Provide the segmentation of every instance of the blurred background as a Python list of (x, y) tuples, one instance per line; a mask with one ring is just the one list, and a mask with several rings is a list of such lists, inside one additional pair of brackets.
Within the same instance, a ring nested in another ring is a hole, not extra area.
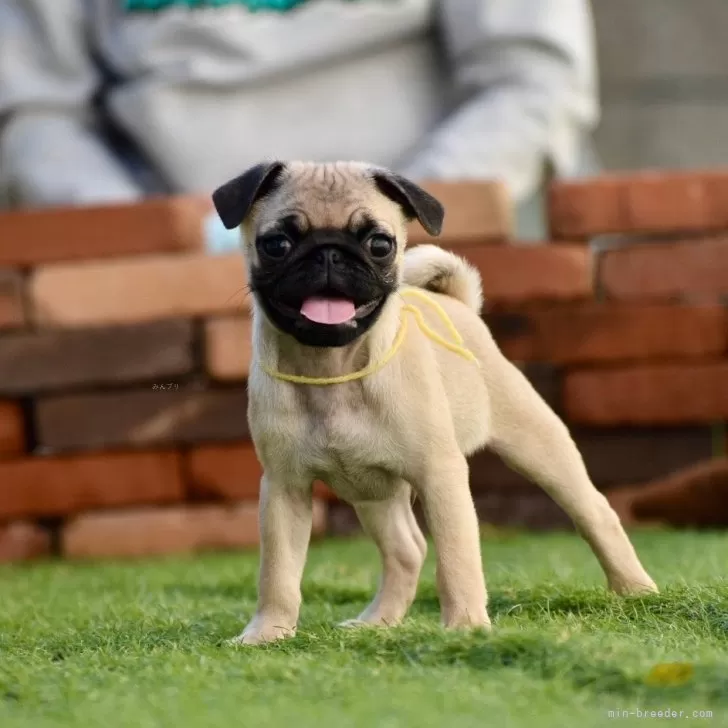
[[(108, 107), (103, 101), (144, 75), (159, 74), (166, 81), (218, 85), (219, 98), (227, 95), (237, 73), (240, 86), (262, 79), (270, 84), (272, 97), (290, 91), (284, 74), (293, 75), (294, 101), (288, 102), (258, 96), (262, 112), (252, 115), (262, 139), (242, 144), (235, 160), (216, 161), (223, 174), (212, 175), (217, 182), (259, 155), (275, 155), (279, 150), (264, 148), (268, 140), (303, 156), (328, 158), (362, 149), (383, 161), (441, 177), (474, 176), (490, 164), (501, 173), (505, 164), (486, 151), (466, 164), (456, 143), (451, 141), (448, 160), (441, 144), (436, 148), (440, 160), (409, 153), (440, 112), (425, 111), (433, 87), (450, 97), (474, 86), (495, 88), (513, 82), (513, 67), (523, 79), (546, 84), (540, 69), (561, 56), (564, 72), (579, 76), (579, 81), (552, 81), (558, 90), (577, 88), (578, 98), (560, 105), (578, 119), (588, 150), (568, 174), (598, 168), (613, 170), (712, 167), (726, 163), (724, 135), (728, 96), (723, 72), (726, 51), (722, 41), (728, 9), (720, 0), (644, 0), (637, 4), (626, 0), (551, 0), (541, 3), (476, 0), (436, 3), (425, 0), (389, 2), (247, 2), (240, 5), (271, 7), (254, 17), (253, 31), (245, 30), (252, 17), (233, 17), (240, 29), (231, 29), (226, 3), (216, 3), (220, 10), (203, 10), (204, 2), (126, 2), (88, 3), (66, 0), (54, 3), (2, 0), (2, 51), (0, 58), (0, 116), (6, 127), (10, 116), (61, 110), (77, 117), (86, 128), (99, 124), (100, 113), (91, 121), (87, 110)], [(66, 129), (66, 160), (57, 149), (37, 148), (52, 132), (37, 130), (5, 132), (5, 203), (53, 203), (52, 194), (76, 200), (133, 196), (133, 190), (123, 183), (93, 193), (67, 186), (63, 192), (37, 182), (27, 170), (17, 178), (15, 155), (33, 156), (26, 145), (56, 159), (59, 170), (72, 159), (86, 159), (89, 171), (104, 177), (105, 162), (88, 150), (74, 149), (74, 133)], [(418, 124), (407, 120), (397, 128), (395, 115), (382, 126), (369, 120), (370, 134), (391, 137), (392, 141), (352, 143), (345, 124), (362, 115), (361, 94), (332, 95), (332, 89), (360, 88), (377, 101), (396, 87), (410, 86), (403, 101), (428, 117)], [(107, 145), (138, 168), (146, 139), (159, 141), (152, 133), (136, 134), (144, 122), (131, 121), (114, 100), (110, 112), (116, 136)], [(351, 112), (339, 112), (338, 132), (310, 135), (317, 139), (302, 142), (294, 127), (328, 128), (313, 116), (336, 97)], [(370, 41), (356, 39), (357, 8), (361, 4), (378, 7), (369, 20)], [(369, 42), (382, 65), (371, 72), (355, 60)], [(283, 53), (266, 44), (303, 33), (304, 43)], [(327, 58), (355, 57), (336, 79), (327, 67)], [(181, 173), (178, 181), (146, 180), (147, 186), (191, 186)], [(219, 120), (220, 130), (242, 123), (241, 134), (250, 131), (244, 119)], [(522, 52), (526, 47), (533, 56), (510, 65), (504, 55)], [(147, 102), (148, 123), (165, 123), (161, 114)], [(522, 120), (514, 133), (524, 144), (531, 141)], [(387, 66), (396, 77), (388, 87), (378, 70)], [(483, 57), (477, 70), (467, 56), (475, 47)], [(486, 121), (482, 132), (501, 130), (505, 122)], [(430, 55), (404, 48), (414, 44), (436, 48)], [(415, 57), (429, 68), (419, 75), (410, 68)], [(262, 133), (261, 118), (269, 112), (267, 121), (275, 131)], [(448, 54), (435, 73), (432, 56)], [(508, 103), (493, 105), (508, 120)], [(462, 29), (468, 24), (477, 29), (474, 40)], [(383, 29), (382, 20), (398, 23), (399, 29)], [(295, 121), (280, 114), (298, 108)], [(345, 37), (335, 41), (330, 34), (343, 29)], [(333, 32), (316, 26), (328, 19)], [(227, 79), (217, 67), (227, 61)], [(277, 133), (295, 141), (283, 145)], [(369, 73), (352, 82), (364, 67)], [(166, 118), (178, 110), (170, 106)], [(187, 37), (174, 37), (186, 29)]]
[[(482, 273), (487, 303), (484, 315), (504, 350), (570, 426), (597, 487), (606, 492), (626, 522), (722, 526), (728, 523), (725, 422), (728, 418), (728, 206), (728, 83), (726, 79), (728, 6), (721, 0), (215, 0), (0, 0), (0, 484), (0, 559), (136, 555), (257, 545), (256, 502), (260, 473), (245, 421), (250, 326), (238, 232), (224, 230), (210, 206), (211, 190), (264, 158), (359, 159), (393, 168), (426, 186), (446, 203), (447, 223), (439, 243), (466, 256)], [(471, 460), (471, 481), (479, 513), (485, 523), (533, 528), (568, 528), (564, 515), (539, 491), (485, 452)], [(344, 535), (358, 530), (351, 509), (319, 485), (317, 533)], [(412, 225), (411, 244), (427, 240)]]
[(727, 160), (724, 135), (728, 98), (723, 70), (726, 61), (720, 37), (728, 19), (728, 6), (718, 0), (700, 0), (689, 4), (675, 0), (644, 0), (634, 3), (624, 0), (592, 0), (596, 32), (602, 108), (602, 118), (594, 136), (600, 157), (606, 169), (685, 168), (725, 166)]

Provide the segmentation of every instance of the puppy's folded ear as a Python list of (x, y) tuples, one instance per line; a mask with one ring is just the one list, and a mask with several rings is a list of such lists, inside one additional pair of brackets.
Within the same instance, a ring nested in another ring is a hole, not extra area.
[(408, 220), (417, 219), (428, 234), (432, 236), (440, 235), (444, 218), (444, 208), (439, 201), (419, 186), (406, 178), (387, 170), (379, 169), (373, 169), (373, 179), (380, 192), (390, 199), (399, 204)]
[(286, 167), (284, 163), (275, 161), (261, 163), (252, 167), (242, 174), (219, 187), (212, 195), (213, 203), (222, 222), (227, 229), (232, 229), (240, 225), (246, 217), (255, 202), (273, 189), (281, 172)]

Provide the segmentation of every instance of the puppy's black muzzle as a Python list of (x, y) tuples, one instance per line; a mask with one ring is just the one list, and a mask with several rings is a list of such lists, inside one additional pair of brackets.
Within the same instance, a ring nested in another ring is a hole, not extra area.
[(315, 262), (323, 267), (324, 275), (327, 283), (331, 283), (331, 279), (337, 272), (341, 273), (345, 266), (345, 260), (343, 252), (336, 247), (326, 246), (328, 247), (317, 248), (313, 254)]
[[(373, 260), (367, 253), (361, 241), (354, 234), (338, 230), (314, 230), (296, 242), (288, 255), (281, 261), (268, 260), (263, 252), (260, 256), (261, 264), (252, 274), (251, 286), (267, 315), (276, 326), (306, 345), (327, 347), (340, 346), (350, 343), (371, 327), (378, 317), (386, 299), (396, 288), (396, 276), (394, 254), (387, 260)], [(309, 320), (300, 313), (303, 302), (312, 297), (325, 297), (352, 300), (357, 312), (356, 317), (342, 324), (322, 324)]]

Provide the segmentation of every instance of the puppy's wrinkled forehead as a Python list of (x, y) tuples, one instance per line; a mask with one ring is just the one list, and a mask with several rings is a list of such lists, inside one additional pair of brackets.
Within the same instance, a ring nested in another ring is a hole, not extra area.
[(217, 188), (211, 197), (222, 222), (228, 230), (243, 225), (245, 248), (250, 249), (257, 237), (285, 219), (293, 219), (298, 227), (306, 229), (325, 229), (350, 230), (365, 223), (372, 224), (396, 238), (402, 248), (406, 240), (406, 222), (417, 219), (428, 234), (435, 236), (441, 232), (444, 215), (443, 205), (419, 185), (398, 174), (382, 168), (359, 162), (340, 162), (322, 163), (269, 161), (259, 163)]
[(280, 220), (293, 217), (301, 229), (353, 229), (367, 222), (374, 222), (398, 238), (403, 236), (405, 229), (405, 218), (399, 205), (381, 193), (373, 180), (368, 167), (354, 163), (335, 163), (325, 164), (303, 163), (290, 163), (280, 176), (277, 186), (258, 203), (251, 221), (253, 235), (258, 235), (275, 226)]

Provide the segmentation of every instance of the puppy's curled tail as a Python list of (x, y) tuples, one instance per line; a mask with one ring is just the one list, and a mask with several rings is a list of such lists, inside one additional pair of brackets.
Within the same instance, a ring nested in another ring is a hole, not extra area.
[(403, 278), (404, 284), (447, 295), (460, 300), (477, 313), (481, 312), (483, 302), (482, 283), (480, 274), (470, 263), (461, 257), (432, 244), (422, 244), (406, 250), (404, 257), (404, 271)]

